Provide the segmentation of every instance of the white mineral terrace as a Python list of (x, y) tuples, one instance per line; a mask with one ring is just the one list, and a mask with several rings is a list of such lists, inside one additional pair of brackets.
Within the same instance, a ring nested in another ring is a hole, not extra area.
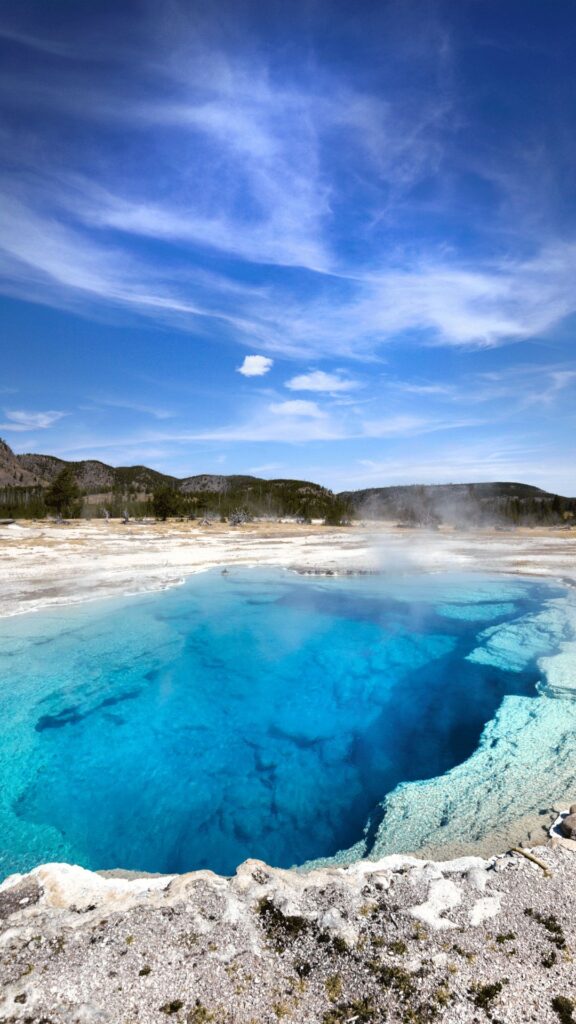
[(21, 522), (0, 528), (0, 617), (45, 607), (108, 596), (161, 589), (181, 582), (185, 576), (217, 566), (277, 566), (300, 570), (315, 570), (426, 571), (459, 570), (514, 573), (565, 579), (576, 584), (576, 530), (520, 529), (506, 533), (493, 530), (455, 531), (428, 531), (400, 529), (391, 523), (339, 529), (291, 524), (261, 523), (232, 528), (225, 524), (202, 526), (194, 523), (123, 524), (92, 520), (66, 524)]

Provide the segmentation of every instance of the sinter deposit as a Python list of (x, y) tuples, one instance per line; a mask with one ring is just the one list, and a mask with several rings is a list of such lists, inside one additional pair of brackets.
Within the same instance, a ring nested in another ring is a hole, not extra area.
[(552, 840), (553, 848), (535, 848), (529, 857), (514, 853), (489, 860), (473, 857), (438, 863), (400, 856), (307, 873), (275, 870), (258, 861), (247, 861), (230, 880), (208, 872), (133, 880), (105, 878), (68, 865), (46, 865), (23, 877), (15, 875), (0, 887), (2, 934), (0, 1021), (41, 1024), (159, 1024), (171, 1020), (184, 1024), (275, 1024), (279, 1019), (306, 1024), (355, 1024), (359, 1022), (475, 1024), (482, 1021), (549, 1024), (572, 1021), (576, 981), (573, 899), (576, 882), (576, 859), (563, 840)]

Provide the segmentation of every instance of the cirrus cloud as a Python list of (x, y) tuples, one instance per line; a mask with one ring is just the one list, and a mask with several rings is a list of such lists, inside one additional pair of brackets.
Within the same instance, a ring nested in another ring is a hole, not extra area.
[(19, 432), (36, 430), (49, 428), (65, 416), (66, 413), (53, 410), (41, 412), (33, 412), (22, 410), (5, 410), (5, 415), (6, 421), (0, 424), (0, 429)]

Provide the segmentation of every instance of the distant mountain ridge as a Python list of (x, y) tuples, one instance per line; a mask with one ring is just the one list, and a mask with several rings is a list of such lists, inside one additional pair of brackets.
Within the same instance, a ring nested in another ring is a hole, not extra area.
[[(142, 466), (126, 467), (113, 467), (97, 460), (86, 460), (75, 462), (67, 461), (53, 456), (36, 454), (14, 455), (19, 466), (36, 477), (43, 485), (48, 486), (66, 466), (72, 466), (79, 487), (88, 494), (105, 493), (119, 488), (134, 489), (144, 492), (150, 492), (160, 485), (172, 482), (174, 478)], [(0, 484), (2, 479), (0, 474)]]
[[(289, 481), (268, 481), (249, 475), (200, 474), (179, 478), (140, 465), (129, 467), (115, 467), (96, 460), (68, 461), (51, 455), (27, 454), (16, 455), (4, 441), (0, 440), (0, 486), (28, 486), (37, 485), (48, 487), (65, 467), (71, 467), (79, 487), (87, 494), (98, 494), (119, 490), (125, 492), (134, 491), (149, 493), (162, 486), (173, 486), (184, 494), (203, 493), (224, 493), (241, 485), (252, 486), (265, 483), (283, 484)], [(294, 481), (315, 490), (328, 491), (320, 485), (305, 481)]]
[(84, 507), (94, 512), (105, 507), (114, 515), (126, 509), (133, 515), (149, 511), (150, 498), (158, 488), (175, 489), (182, 495), (183, 512), (190, 514), (218, 514), (225, 517), (240, 506), (253, 514), (312, 516), (324, 517), (340, 506), (337, 497), (325, 487), (309, 481), (291, 480), (266, 480), (248, 475), (201, 474), (180, 478), (161, 473), (144, 466), (114, 467), (96, 460), (68, 461), (49, 455), (35, 454), (16, 455), (5, 442), (0, 441), (0, 515), (24, 515), (28, 512), (39, 515), (44, 493), (64, 468), (71, 468), (77, 483), (84, 495)]
[(350, 515), (363, 518), (396, 520), (406, 525), (436, 525), (445, 521), (457, 525), (492, 523), (576, 522), (576, 499), (547, 492), (535, 486), (512, 482), (388, 486), (335, 493), (311, 481), (283, 479), (268, 480), (248, 475), (200, 474), (179, 478), (143, 466), (115, 467), (96, 460), (67, 461), (51, 455), (15, 453), (0, 439), (0, 515), (39, 514), (45, 491), (64, 468), (70, 467), (85, 498), (85, 506), (94, 512), (105, 506), (117, 515), (119, 508), (128, 508), (132, 514), (142, 513), (155, 490), (166, 487), (176, 490), (183, 496), (184, 508), (189, 513), (228, 515), (233, 508), (244, 507), (254, 514), (336, 517)]

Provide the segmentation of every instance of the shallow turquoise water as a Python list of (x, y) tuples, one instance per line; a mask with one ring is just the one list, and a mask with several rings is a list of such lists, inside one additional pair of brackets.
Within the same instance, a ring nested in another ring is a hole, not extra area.
[(227, 874), (250, 855), (283, 867), (332, 854), (370, 835), (378, 802), (400, 782), (440, 775), (470, 755), (505, 694), (535, 695), (536, 658), (554, 648), (549, 633), (535, 631), (531, 648), (522, 629), (522, 653), (482, 656), (484, 637), (493, 645), (500, 623), (526, 622), (564, 593), (561, 587), (536, 581), (472, 576), (420, 575), (338, 578), (300, 577), (283, 571), (231, 570), (229, 574), (206, 573), (171, 591), (32, 614), (0, 622), (0, 876), (50, 860), (67, 860), (95, 869), (117, 867), (168, 872), (207, 867)]

